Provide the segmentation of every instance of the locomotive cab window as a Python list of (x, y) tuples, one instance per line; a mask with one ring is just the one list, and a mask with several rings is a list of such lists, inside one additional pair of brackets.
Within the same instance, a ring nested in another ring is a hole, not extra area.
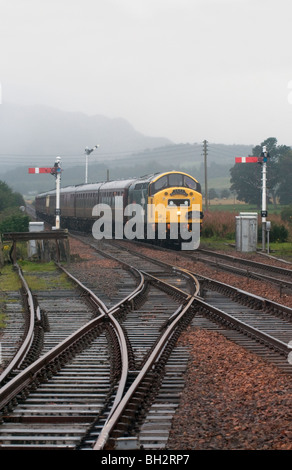
[(163, 189), (168, 187), (168, 180), (167, 175), (165, 175), (157, 180), (156, 182), (152, 183), (151, 188), (151, 193), (152, 195)]
[(194, 180), (188, 176), (180, 173), (172, 173), (163, 176), (153, 183), (151, 184), (150, 189), (150, 195), (153, 195), (160, 191), (169, 187), (183, 187), (195, 190), (200, 191), (198, 183)]
[(195, 181), (189, 177), (185, 175), (184, 178), (184, 186), (190, 189), (194, 189), (195, 190), (197, 189), (197, 185), (196, 181)]
[(173, 173), (175, 174), (170, 174), (168, 175), (169, 179), (169, 185), (170, 187), (175, 186), (183, 186), (183, 175), (178, 173)]

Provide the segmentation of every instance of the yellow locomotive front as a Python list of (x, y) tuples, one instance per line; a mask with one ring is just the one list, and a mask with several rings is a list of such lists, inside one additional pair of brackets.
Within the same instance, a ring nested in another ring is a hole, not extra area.
[(202, 198), (200, 184), (191, 176), (185, 173), (173, 171), (171, 172), (163, 173), (153, 178), (149, 184), (148, 195), (147, 220), (155, 228), (156, 240), (166, 240), (173, 244), (181, 243), (191, 238), (198, 240), (200, 236), (200, 232), (203, 214), (202, 211)]

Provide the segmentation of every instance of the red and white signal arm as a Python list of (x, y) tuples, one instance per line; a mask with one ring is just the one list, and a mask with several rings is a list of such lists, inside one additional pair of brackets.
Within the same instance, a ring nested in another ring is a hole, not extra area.
[(258, 162), (258, 157), (236, 157), (235, 160), (236, 163), (247, 163)]
[(36, 174), (47, 173), (51, 173), (52, 169), (51, 167), (47, 168), (48, 167), (41, 167), (43, 168), (37, 167), (33, 167), (35, 168), (29, 168), (28, 173), (31, 174)]

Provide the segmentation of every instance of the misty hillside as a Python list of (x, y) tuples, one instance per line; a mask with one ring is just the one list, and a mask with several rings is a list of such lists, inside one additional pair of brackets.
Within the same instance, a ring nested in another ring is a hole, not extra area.
[[(45, 106), (22, 106), (3, 104), (0, 108), (0, 179), (8, 183), (13, 189), (25, 194), (32, 194), (54, 188), (54, 178), (50, 175), (28, 175), (29, 166), (53, 166), (56, 156), (60, 155), (62, 159), (62, 186), (84, 183), (85, 165), (84, 147), (97, 145), (101, 146), (89, 156), (88, 182), (105, 181), (109, 171), (110, 179), (138, 176), (150, 173), (175, 169), (189, 172), (203, 183), (204, 173), (204, 155), (202, 143), (173, 144), (169, 139), (145, 136), (137, 131), (123, 118), (111, 119), (100, 115), (90, 116), (77, 112), (66, 112)], [(229, 145), (208, 143), (207, 159), (208, 163), (208, 178), (221, 178), (223, 188), (228, 187), (229, 170), (234, 164), (235, 156), (248, 156), (252, 151), (252, 145)]]
[(72, 157), (70, 161), (74, 163), (79, 162), (86, 146), (92, 147), (98, 144), (103, 154), (117, 158), (125, 154), (150, 148), (158, 147), (172, 143), (167, 139), (163, 138), (149, 137), (135, 130), (133, 126), (124, 119), (120, 118), (111, 119), (100, 115), (91, 116), (78, 112), (67, 112), (45, 106), (20, 106), (5, 103), (0, 106), (0, 155), (2, 172), (7, 167), (11, 168), (21, 163), (26, 164), (47, 165), (51, 159), (58, 155)]

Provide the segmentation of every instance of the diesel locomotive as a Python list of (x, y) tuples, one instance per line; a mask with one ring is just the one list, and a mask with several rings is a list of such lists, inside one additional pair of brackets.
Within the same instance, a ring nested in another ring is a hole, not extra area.
[[(110, 181), (99, 183), (91, 183), (65, 187), (60, 190), (61, 228), (77, 231), (92, 232), (95, 238), (123, 238), (127, 231), (127, 238), (135, 238), (149, 240), (153, 243), (162, 245), (167, 244), (178, 245), (192, 238), (197, 248), (203, 216), (201, 188), (199, 182), (187, 173), (176, 171), (171, 171), (123, 180)], [(52, 190), (38, 195), (35, 200), (35, 207), (37, 217), (54, 225), (56, 209), (56, 191)]]

